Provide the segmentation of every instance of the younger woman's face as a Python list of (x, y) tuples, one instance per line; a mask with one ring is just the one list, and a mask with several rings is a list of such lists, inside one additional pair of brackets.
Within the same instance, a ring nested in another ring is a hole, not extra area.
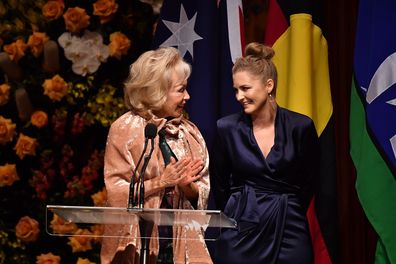
[(246, 71), (236, 72), (233, 76), (233, 82), (236, 100), (242, 105), (246, 114), (254, 115), (259, 113), (264, 110), (267, 104), (269, 95), (273, 88), (273, 80), (268, 78), (267, 82), (263, 83), (262, 79), (258, 77), (253, 75)]
[(168, 91), (166, 101), (162, 108), (158, 111), (157, 115), (164, 118), (169, 117), (174, 117), (176, 118), (181, 116), (186, 103), (190, 98), (190, 96), (186, 89), (187, 84), (187, 80), (178, 76), (177, 72), (173, 71), (171, 78), (171, 82), (172, 84)]

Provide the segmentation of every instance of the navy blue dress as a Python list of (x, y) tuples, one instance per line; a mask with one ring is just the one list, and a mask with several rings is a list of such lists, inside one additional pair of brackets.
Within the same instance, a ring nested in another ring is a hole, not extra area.
[(214, 263), (266, 263), (301, 263), (308, 264), (313, 262), (312, 248), (306, 215), (306, 210), (312, 195), (312, 182), (318, 172), (319, 152), (318, 139), (314, 124), (309, 117), (278, 107), (275, 122), (275, 138), (274, 145), (265, 158), (254, 137), (251, 118), (242, 112), (222, 118), (217, 123), (217, 137), (210, 160), (211, 189), (217, 208), (223, 211), (228, 216), (235, 219), (238, 224), (238, 229), (223, 229), (221, 234), (215, 245), (213, 255)]

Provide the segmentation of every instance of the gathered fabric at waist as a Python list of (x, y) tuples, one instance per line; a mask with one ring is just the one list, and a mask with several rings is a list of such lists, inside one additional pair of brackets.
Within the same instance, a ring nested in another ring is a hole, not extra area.
[(293, 195), (293, 194), (297, 195), (300, 193), (301, 189), (297, 186), (295, 186), (281, 182), (270, 181), (266, 181), (264, 184), (260, 183), (248, 182), (232, 186), (231, 187), (231, 193), (239, 192), (243, 190), (246, 186), (253, 189), (257, 194), (286, 194)]
[(275, 214), (280, 222), (284, 222), (289, 203), (293, 205), (294, 208), (300, 207), (301, 201), (298, 194), (298, 190), (295, 188), (275, 188), (275, 186), (260, 186), (256, 185), (254, 186), (246, 184), (242, 186), (235, 186), (231, 188), (231, 195), (224, 210), (224, 213), (237, 221), (240, 230), (243, 229), (250, 228), (258, 224), (265, 214), (272, 212), (276, 212)]

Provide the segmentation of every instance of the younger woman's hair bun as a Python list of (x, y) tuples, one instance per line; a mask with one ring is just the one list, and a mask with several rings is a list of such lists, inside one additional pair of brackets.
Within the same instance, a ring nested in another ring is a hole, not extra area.
[(271, 60), (273, 57), (275, 53), (273, 49), (271, 47), (263, 45), (263, 44), (255, 42), (251, 42), (253, 43), (249, 43), (245, 48), (245, 56), (249, 56), (254, 57), (260, 59)]

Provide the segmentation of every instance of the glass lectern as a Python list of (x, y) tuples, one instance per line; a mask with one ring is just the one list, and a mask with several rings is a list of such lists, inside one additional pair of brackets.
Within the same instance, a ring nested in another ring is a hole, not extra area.
[[(189, 228), (204, 231), (206, 240), (216, 240), (220, 234), (222, 228), (237, 228), (236, 222), (220, 211), (216, 210), (197, 210), (173, 209), (131, 208), (133, 209), (114, 207), (100, 207), (78, 206), (47, 205), (46, 225), (47, 231), (50, 235), (59, 236), (77, 236), (72, 232), (68, 233), (63, 231), (58, 233), (51, 228), (51, 220), (55, 215), (60, 218), (66, 223), (71, 223), (85, 226), (90, 225), (107, 224), (139, 224), (140, 232), (140, 237), (142, 241), (141, 263), (146, 263), (149, 251), (148, 247), (153, 225), (157, 225), (160, 228), (171, 228), (177, 226), (185, 226)], [(172, 239), (172, 232), (159, 232), (159, 239)], [(125, 235), (114, 233), (106, 236), (120, 237)], [(78, 236), (104, 236), (102, 234), (90, 235), (78, 234)], [(164, 235), (169, 234), (169, 236)]]

